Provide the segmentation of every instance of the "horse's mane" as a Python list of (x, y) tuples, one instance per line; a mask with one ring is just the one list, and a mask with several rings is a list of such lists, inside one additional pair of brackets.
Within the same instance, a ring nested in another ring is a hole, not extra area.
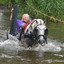
[(31, 31), (32, 32), (37, 25), (42, 25), (43, 28), (43, 25), (45, 30), (46, 26), (43, 20), (41, 19), (33, 19), (30, 24), (28, 28), (29, 33)]
[(32, 21), (31, 26), (31, 30), (35, 30), (34, 29), (37, 25), (41, 25), (45, 26), (46, 29), (46, 26), (43, 20), (41, 19), (35, 19), (33, 20)]

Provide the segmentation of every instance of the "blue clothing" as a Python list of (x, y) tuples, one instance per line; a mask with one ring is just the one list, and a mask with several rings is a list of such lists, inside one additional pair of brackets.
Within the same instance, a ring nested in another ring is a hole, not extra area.
[(25, 26), (26, 23), (21, 20), (17, 20), (16, 25), (17, 23), (17, 33), (21, 31), (22, 27)]

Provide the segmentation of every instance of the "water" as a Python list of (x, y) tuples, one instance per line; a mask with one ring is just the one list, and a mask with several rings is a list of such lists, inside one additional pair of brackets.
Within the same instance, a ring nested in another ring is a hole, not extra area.
[(21, 41), (20, 43), (16, 38), (11, 35), (9, 35), (9, 39), (6, 39), (6, 38), (7, 29), (8, 31), (10, 27), (9, 16), (7, 15), (2, 14), (4, 13), (0, 13), (0, 64), (64, 64), (64, 43), (59, 42), (55, 40), (48, 39), (48, 44), (47, 44), (44, 46), (39, 45), (36, 47), (28, 48), (22, 47)]

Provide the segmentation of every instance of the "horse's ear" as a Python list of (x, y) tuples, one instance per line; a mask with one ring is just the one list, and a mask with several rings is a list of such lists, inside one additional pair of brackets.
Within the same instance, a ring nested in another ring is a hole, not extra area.
[(38, 23), (37, 19), (34, 19), (34, 20), (38, 25)]

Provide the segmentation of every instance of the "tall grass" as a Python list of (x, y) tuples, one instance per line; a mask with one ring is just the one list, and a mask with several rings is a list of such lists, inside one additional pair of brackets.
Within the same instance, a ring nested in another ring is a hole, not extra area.
[[(37, 18), (38, 16), (41, 17), (39, 16), (39, 13), (36, 12), (36, 11), (34, 11), (31, 7), (34, 7), (36, 9), (50, 16), (54, 16), (55, 18), (61, 19), (61, 20), (64, 20), (64, 0), (15, 0), (19, 6), (20, 11), (21, 15), (18, 16), (20, 17), (23, 13), (29, 13), (32, 14), (31, 16), (36, 14), (35, 13), (37, 13)], [(0, 4), (3, 4), (3, 5), (8, 5), (10, 2), (14, 0), (0, 0)], [(26, 4), (26, 1), (27, 1), (27, 3), (29, 3), (29, 6)], [(31, 6), (30, 8), (29, 6)]]
[[(38, 10), (42, 12), (51, 16), (55, 16), (54, 17), (59, 19), (64, 20), (64, 0), (27, 0), (27, 1), (31, 7), (33, 7)], [(34, 12), (33, 14), (35, 14)], [(32, 4), (32, 5), (31, 6), (31, 4)], [(31, 8), (30, 7), (30, 9), (31, 9)]]

